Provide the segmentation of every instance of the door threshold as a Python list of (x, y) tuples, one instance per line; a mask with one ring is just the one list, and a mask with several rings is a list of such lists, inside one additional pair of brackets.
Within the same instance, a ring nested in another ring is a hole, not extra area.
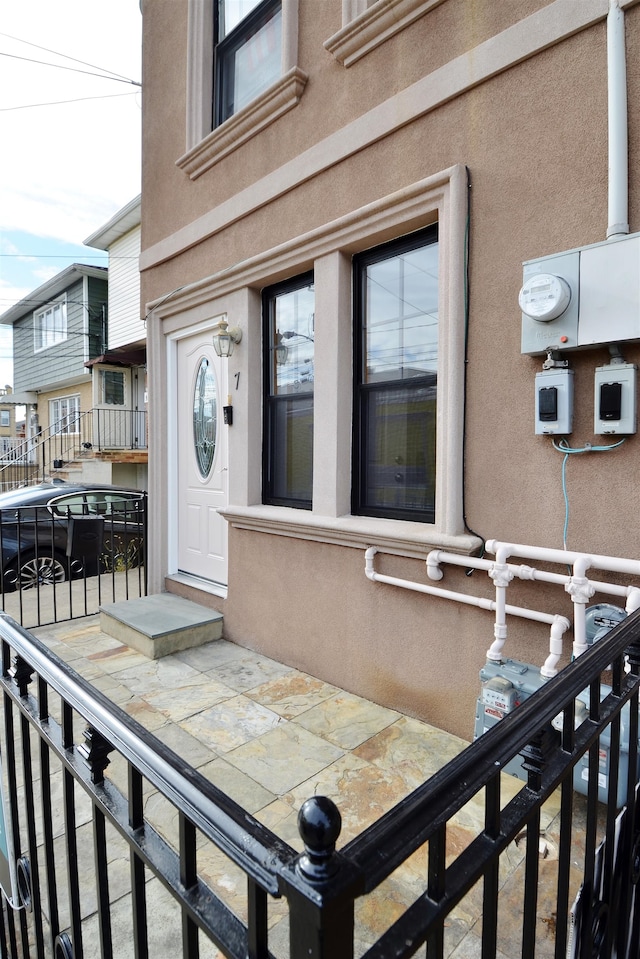
[(226, 599), (228, 594), (228, 585), (219, 583), (191, 574), (179, 571), (166, 576), (167, 580), (183, 584), (210, 594)]

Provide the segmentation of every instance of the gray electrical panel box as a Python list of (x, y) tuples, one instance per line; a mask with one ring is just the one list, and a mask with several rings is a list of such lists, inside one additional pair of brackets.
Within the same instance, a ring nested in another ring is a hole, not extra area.
[(549, 351), (567, 351), (613, 343), (640, 340), (640, 233), (610, 239), (600, 243), (528, 261), (523, 264), (523, 284), (520, 295), (522, 314), (521, 353), (540, 355)]

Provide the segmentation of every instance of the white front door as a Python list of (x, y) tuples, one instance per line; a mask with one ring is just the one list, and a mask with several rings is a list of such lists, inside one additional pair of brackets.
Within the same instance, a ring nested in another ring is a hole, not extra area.
[(223, 422), (223, 406), (226, 396), (226, 365), (213, 351), (211, 330), (179, 340), (177, 346), (178, 528), (177, 532), (178, 570), (223, 585), (227, 585), (227, 523), (216, 511), (228, 504), (228, 461), (227, 428)]

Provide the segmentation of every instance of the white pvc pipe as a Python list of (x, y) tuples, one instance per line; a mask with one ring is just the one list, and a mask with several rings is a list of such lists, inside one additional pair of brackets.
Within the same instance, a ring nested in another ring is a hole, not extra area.
[(558, 673), (557, 665), (562, 654), (562, 642), (564, 633), (570, 628), (570, 623), (565, 617), (557, 616), (551, 627), (550, 644), (550, 653), (540, 671), (541, 675), (545, 678), (551, 678)]
[(629, 234), (628, 211), (628, 123), (625, 33), (624, 14), (619, 5), (619, 0), (610, 0), (607, 22), (608, 123), (608, 217), (607, 238)]
[[(377, 573), (374, 568), (374, 558), (378, 550), (374, 547), (369, 547), (365, 552), (365, 574), (369, 580), (386, 584), (458, 602), (464, 604), (491, 611), (497, 610), (498, 604), (493, 600), (462, 593)], [(532, 621), (548, 624), (552, 627), (552, 639), (554, 635), (553, 629), (559, 630), (560, 624), (565, 624), (562, 633), (571, 627), (569, 621), (563, 617), (538, 611), (505, 604), (503, 613)], [(487, 659), (498, 662), (502, 661), (501, 651), (505, 640), (496, 635), (494, 642), (487, 652)]]
[[(439, 564), (445, 563), (451, 565), (488, 571), (493, 564), (492, 560), (452, 553), (436, 549), (431, 551), (428, 555), (426, 561), (428, 575), (431, 580), (438, 581), (444, 577)], [(507, 564), (514, 576), (524, 581), (536, 581), (565, 586), (569, 582), (571, 577), (567, 574), (554, 573), (537, 569), (524, 565)], [(594, 580), (589, 580), (591, 586), (598, 592), (620, 597), (626, 599), (636, 587), (626, 586)]]
[(500, 561), (504, 562), (506, 557), (515, 556), (542, 561), (562, 564), (573, 567), (576, 562), (588, 559), (590, 566), (600, 569), (640, 576), (640, 561), (616, 557), (593, 554), (587, 554), (571, 551), (506, 543), (496, 540), (486, 540), (485, 549), (489, 552), (500, 556)]

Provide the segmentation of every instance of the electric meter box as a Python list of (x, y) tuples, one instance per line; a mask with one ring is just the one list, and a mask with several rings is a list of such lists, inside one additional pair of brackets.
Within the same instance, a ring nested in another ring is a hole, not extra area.
[[(474, 741), (525, 701), (550, 680), (541, 676), (539, 667), (508, 659), (500, 663), (488, 661), (480, 671), (481, 691), (477, 701), (474, 732)], [(618, 771), (617, 806), (622, 806), (626, 800), (629, 765), (629, 705), (627, 704), (621, 713), (620, 748)], [(611, 769), (610, 732), (607, 728), (599, 738), (598, 783), (598, 800), (606, 804), (608, 797), (608, 786)], [(587, 752), (577, 764), (574, 770), (574, 790), (587, 796), (589, 775), (589, 756)], [(578, 726), (588, 717), (589, 703), (589, 690), (585, 690), (576, 701), (575, 719)], [(523, 765), (523, 758), (516, 755), (502, 770), (526, 782), (528, 777)], [(561, 731), (563, 716), (561, 712), (553, 721), (554, 728)], [(609, 686), (601, 685), (603, 699), (611, 690)]]
[(532, 355), (545, 354), (548, 350), (567, 351), (613, 343), (640, 340), (640, 233), (612, 238), (600, 243), (528, 261), (523, 264), (523, 284), (518, 298), (522, 313), (521, 352)]

